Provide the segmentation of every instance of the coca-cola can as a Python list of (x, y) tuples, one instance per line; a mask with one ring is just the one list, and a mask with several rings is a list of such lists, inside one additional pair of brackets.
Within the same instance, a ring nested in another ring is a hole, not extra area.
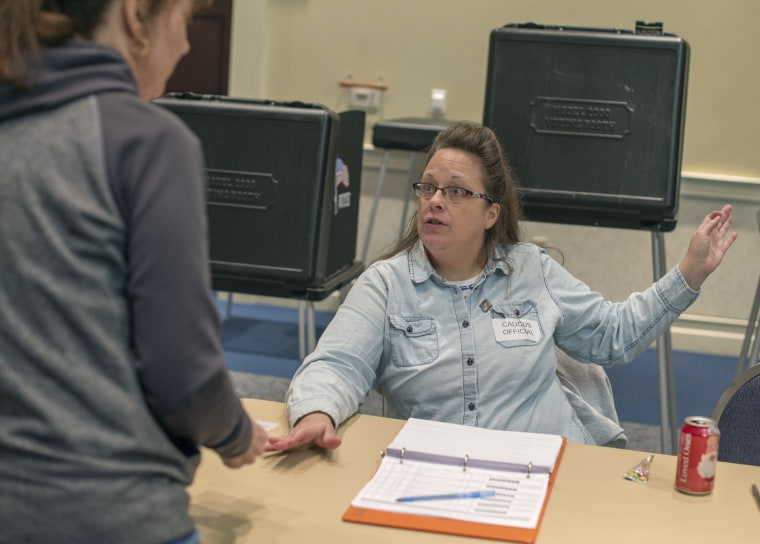
[(714, 420), (706, 417), (692, 416), (686, 418), (681, 428), (679, 443), (675, 484), (676, 489), (685, 493), (699, 495), (709, 494), (713, 491), (717, 462), (720, 432)]

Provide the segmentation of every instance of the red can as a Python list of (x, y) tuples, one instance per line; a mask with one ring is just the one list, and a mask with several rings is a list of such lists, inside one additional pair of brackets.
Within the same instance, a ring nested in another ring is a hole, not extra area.
[(680, 432), (675, 486), (679, 491), (690, 494), (705, 495), (711, 493), (713, 489), (716, 470), (720, 432), (714, 420), (704, 417), (692, 416), (686, 418)]

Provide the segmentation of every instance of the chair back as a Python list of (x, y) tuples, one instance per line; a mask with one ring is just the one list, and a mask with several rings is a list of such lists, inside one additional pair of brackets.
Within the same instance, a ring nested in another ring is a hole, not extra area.
[(760, 466), (760, 364), (755, 364), (745, 371), (726, 388), (716, 405), (712, 415), (717, 424), (721, 434), (719, 445), (718, 460)]

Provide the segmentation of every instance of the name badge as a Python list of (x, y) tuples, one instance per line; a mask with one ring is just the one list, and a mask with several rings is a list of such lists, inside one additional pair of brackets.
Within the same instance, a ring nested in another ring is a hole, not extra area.
[(492, 325), (496, 340), (500, 342), (521, 341), (528, 341), (537, 342), (542, 338), (538, 321), (534, 320), (515, 318), (493, 318)]

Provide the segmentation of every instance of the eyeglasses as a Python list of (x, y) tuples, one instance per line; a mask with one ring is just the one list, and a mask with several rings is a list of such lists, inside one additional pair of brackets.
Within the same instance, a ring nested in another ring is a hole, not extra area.
[(414, 183), (412, 186), (417, 196), (428, 200), (432, 199), (435, 193), (440, 190), (442, 194), (449, 202), (456, 203), (461, 203), (467, 198), (478, 198), (486, 200), (491, 203), (494, 203), (493, 198), (487, 195), (459, 187), (453, 186), (438, 187), (434, 185), (426, 183)]

